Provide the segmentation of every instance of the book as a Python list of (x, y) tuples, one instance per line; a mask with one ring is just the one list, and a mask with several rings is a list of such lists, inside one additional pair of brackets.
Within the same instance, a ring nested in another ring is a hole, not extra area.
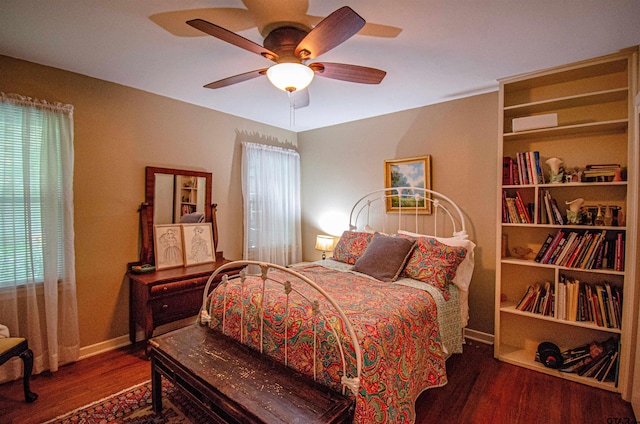
[(563, 230), (558, 230), (558, 231), (555, 236), (544, 255), (540, 262), (543, 263), (548, 263), (548, 261), (551, 256), (555, 250), (558, 244), (564, 235), (564, 234)]
[(542, 258), (546, 252), (554, 238), (554, 236), (550, 234), (549, 233), (546, 239), (543, 243), (534, 260), (536, 262), (540, 262)]
[(516, 191), (516, 204), (518, 205), (518, 209), (520, 213), (521, 221), (521, 222), (526, 223), (531, 223), (532, 221), (529, 214), (528, 209), (525, 205), (523, 201), (519, 191)]
[(514, 185), (513, 172), (514, 168), (513, 167), (513, 159), (510, 157), (503, 157), (502, 180), (503, 185)]

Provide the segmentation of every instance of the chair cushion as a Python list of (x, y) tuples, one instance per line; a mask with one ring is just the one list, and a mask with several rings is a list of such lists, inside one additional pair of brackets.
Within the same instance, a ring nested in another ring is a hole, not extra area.
[(7, 338), (0, 338), (0, 355), (4, 353), (13, 348), (19, 344), (25, 341), (25, 338), (11, 337)]

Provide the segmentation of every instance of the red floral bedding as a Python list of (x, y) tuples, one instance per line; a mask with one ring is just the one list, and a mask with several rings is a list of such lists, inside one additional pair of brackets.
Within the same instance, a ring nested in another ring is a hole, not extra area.
[[(435, 302), (429, 293), (415, 288), (381, 282), (351, 273), (330, 270), (317, 264), (295, 269), (314, 281), (334, 298), (354, 326), (363, 356), (361, 383), (357, 397), (354, 422), (364, 423), (383, 422), (415, 422), (415, 400), (424, 389), (443, 385), (447, 382), (443, 349), (440, 341)], [(286, 310), (286, 294), (281, 285), (266, 281), (264, 325), (257, 314), (260, 304), (262, 281), (259, 277), (248, 277), (242, 290), (239, 280), (231, 281), (225, 289), (221, 284), (212, 294), (211, 327), (222, 330), (222, 311), (226, 309), (225, 332), (240, 341), (242, 324), (244, 343), (260, 350), (260, 333), (263, 333), (263, 352), (308, 375), (314, 376), (314, 347), (318, 361), (315, 367), (316, 378), (323, 383), (339, 390), (342, 365), (339, 354), (326, 340), (335, 339), (328, 326), (337, 329), (344, 346), (348, 364), (347, 373), (350, 377), (356, 376), (353, 348), (338, 315), (332, 312), (330, 305), (305, 283), (292, 281), (294, 287), (311, 299), (317, 299), (327, 319), (314, 320), (311, 308), (295, 293), (290, 294), (288, 314)], [(279, 281), (291, 280), (291, 275), (271, 269), (269, 276)], [(318, 330), (317, 343), (313, 340), (313, 322)], [(242, 314), (241, 297), (244, 297), (246, 312)]]

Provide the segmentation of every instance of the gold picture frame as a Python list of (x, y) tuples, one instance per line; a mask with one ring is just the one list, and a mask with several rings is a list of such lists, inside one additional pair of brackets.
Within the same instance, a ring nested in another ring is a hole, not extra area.
[[(431, 189), (431, 155), (421, 156), (401, 159), (387, 160), (384, 161), (385, 182), (385, 188), (404, 187), (410, 186)], [(415, 213), (415, 200), (411, 198), (403, 199), (400, 206), (400, 199), (397, 195), (386, 198), (386, 213), (400, 213), (402, 205), (402, 210), (407, 209), (407, 213)], [(418, 214), (432, 214), (432, 206), (430, 201), (422, 199), (418, 205)], [(431, 198), (430, 193), (424, 197)], [(394, 194), (391, 191), (386, 194)]]

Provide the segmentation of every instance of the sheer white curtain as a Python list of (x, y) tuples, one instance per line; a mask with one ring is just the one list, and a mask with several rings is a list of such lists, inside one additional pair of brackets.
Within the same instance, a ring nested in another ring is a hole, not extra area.
[(300, 187), (300, 161), (299, 154), (293, 150), (246, 142), (242, 142), (242, 187), (244, 202), (244, 230), (243, 259), (265, 261), (282, 265), (287, 265), (301, 261)]
[[(73, 106), (0, 93), (0, 322), (8, 327), (11, 336), (25, 337), (34, 353), (34, 373), (46, 370), (56, 371), (59, 365), (77, 360), (79, 356), (79, 338), (76, 293), (73, 216), (73, 172), (74, 168), (73, 125)], [(18, 378), (22, 374), (21, 361), (15, 360), (0, 367), (0, 381)]]

